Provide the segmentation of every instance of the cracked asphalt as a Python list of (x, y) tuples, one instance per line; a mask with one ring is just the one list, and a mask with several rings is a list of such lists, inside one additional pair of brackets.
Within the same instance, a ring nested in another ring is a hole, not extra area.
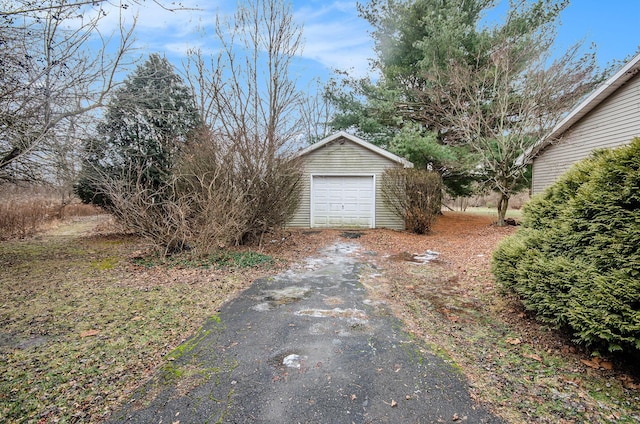
[(250, 288), (228, 303), (193, 336), (171, 354), (166, 365), (136, 393), (123, 409), (113, 414), (109, 422), (118, 423), (435, 423), (447, 422), (498, 423), (504, 422), (470, 399), (466, 380), (460, 371), (403, 331), (401, 322), (394, 318), (384, 305), (369, 298), (358, 279), (367, 255), (354, 254), (358, 248), (356, 243), (338, 241), (305, 264), (275, 277), (257, 280)]

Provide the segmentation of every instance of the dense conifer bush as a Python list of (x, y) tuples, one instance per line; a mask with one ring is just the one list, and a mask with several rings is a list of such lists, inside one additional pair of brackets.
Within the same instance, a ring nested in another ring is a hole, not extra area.
[(635, 138), (630, 145), (613, 150), (600, 151), (571, 168), (564, 176), (542, 194), (532, 199), (525, 207), (522, 228), (514, 235), (504, 240), (494, 252), (493, 271), (499, 284), (504, 288), (518, 295), (526, 308), (534, 312), (539, 320), (557, 328), (569, 329), (577, 341), (594, 348), (605, 348), (610, 351), (640, 351), (640, 139)]

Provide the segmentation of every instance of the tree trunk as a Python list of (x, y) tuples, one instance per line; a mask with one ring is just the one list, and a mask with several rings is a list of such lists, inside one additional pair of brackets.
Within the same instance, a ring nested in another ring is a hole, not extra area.
[(502, 192), (497, 209), (498, 213), (498, 217), (497, 226), (501, 227), (505, 226), (505, 217), (508, 207), (508, 205), (510, 197)]

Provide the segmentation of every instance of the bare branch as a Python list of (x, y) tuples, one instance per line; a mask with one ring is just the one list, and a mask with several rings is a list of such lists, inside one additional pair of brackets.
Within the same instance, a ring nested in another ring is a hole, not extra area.
[[(59, 152), (56, 143), (64, 142), (64, 138), (57, 135), (64, 133), (73, 120), (103, 106), (107, 95), (114, 86), (116, 74), (127, 64), (123, 61), (132, 48), (135, 19), (131, 26), (125, 27), (122, 21), (117, 36), (104, 37), (97, 31), (98, 25), (105, 15), (97, 12), (88, 18), (78, 14), (79, 4), (62, 2), (53, 2), (33, 17), (26, 16), (0, 17), (7, 25), (0, 27), (0, 40), (5, 48), (0, 51), (3, 67), (0, 78), (0, 182), (27, 180), (48, 180), (55, 173), (52, 149)], [(118, 45), (113, 47), (116, 37)]]
[[(97, 6), (105, 4), (123, 9), (127, 9), (129, 5), (120, 1), (116, 2), (107, 0), (92, 0), (64, 1), (60, 0), (46, 4), (36, 1), (27, 1), (23, 0), (16, 2), (10, 2), (6, 10), (0, 10), (0, 17), (22, 16), (32, 14), (38, 12), (46, 12), (59, 9), (60, 7), (79, 8), (85, 6)], [(152, 0), (153, 3), (159, 6), (163, 9), (171, 12), (187, 10), (200, 10), (196, 8), (188, 8), (180, 4), (175, 7), (170, 7), (164, 1), (156, 0)], [(140, 4), (144, 3), (144, 0), (132, 0), (133, 3)]]
[(296, 87), (296, 80), (290, 76), (290, 67), (295, 57), (302, 49), (301, 28), (294, 24), (290, 6), (282, 0), (254, 0), (240, 5), (233, 19), (216, 18), (215, 33), (222, 49), (207, 61), (201, 51), (191, 51), (186, 64), (185, 74), (199, 100), (205, 121), (216, 131), (220, 132), (235, 143), (244, 143), (269, 155), (279, 152), (292, 141), (300, 129), (299, 110), (302, 96)]

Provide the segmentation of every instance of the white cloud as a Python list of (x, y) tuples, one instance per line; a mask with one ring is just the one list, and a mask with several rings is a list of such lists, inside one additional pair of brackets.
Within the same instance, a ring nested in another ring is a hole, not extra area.
[(305, 46), (302, 56), (320, 63), (330, 69), (350, 70), (354, 76), (363, 76), (369, 73), (368, 59), (373, 57), (373, 43), (369, 34), (370, 26), (366, 21), (358, 16), (355, 1), (335, 1), (328, 4), (324, 2), (305, 3), (305, 5), (295, 10), (295, 19), (304, 26), (304, 34)]
[(198, 42), (194, 43), (190, 42), (188, 43), (165, 43), (164, 46), (165, 50), (169, 53), (172, 53), (181, 56), (185, 56), (189, 50), (203, 50), (204, 42)]
[(371, 41), (367, 34), (354, 30), (343, 22), (333, 22), (324, 24), (307, 25), (304, 30), (305, 46), (302, 56), (318, 61), (330, 69), (338, 69), (343, 70), (352, 69), (357, 75), (365, 75), (369, 70), (368, 59), (372, 57), (372, 46)]
[[(125, 9), (106, 3), (102, 4), (106, 16), (101, 18), (98, 28), (100, 32), (105, 36), (118, 32), (121, 22), (126, 27), (130, 27), (135, 21), (135, 36), (138, 44), (144, 46), (161, 46), (191, 39), (197, 39), (201, 28), (208, 26), (215, 22), (216, 4), (209, 4), (206, 9), (200, 7), (195, 0), (186, 0), (181, 2), (181, 9), (170, 10), (152, 1), (140, 3), (134, 3)], [(95, 7), (91, 7), (93, 16), (98, 13)], [(169, 7), (172, 3), (165, 2)]]
[(156, 2), (145, 2), (137, 7), (137, 11), (138, 17), (137, 26), (140, 31), (152, 33), (158, 37), (184, 37), (193, 34), (199, 27), (208, 25), (215, 21), (216, 8), (216, 4), (210, 4), (205, 8), (200, 7), (194, 0), (188, 0), (181, 3), (184, 9), (171, 11), (161, 7)]
[[(138, 52), (147, 53), (152, 52), (165, 53), (179, 60), (188, 48), (201, 47), (203, 51), (215, 50), (217, 46), (214, 35), (214, 28), (217, 13), (224, 14), (233, 13), (237, 2), (230, 0), (204, 0), (204, 6), (198, 4), (198, 0), (185, 0), (180, 2), (185, 10), (170, 11), (163, 8), (153, 1), (133, 3), (126, 10), (102, 2), (107, 14), (100, 20), (99, 31), (105, 37), (118, 33), (121, 20), (130, 26), (136, 19), (135, 36)], [(368, 32), (371, 28), (366, 21), (358, 16), (356, 2), (352, 0), (293, 0), (294, 20), (303, 27), (304, 48), (301, 55), (302, 59), (312, 61), (322, 68), (320, 74), (325, 74), (334, 69), (345, 70), (356, 76), (363, 76), (370, 73), (368, 61), (373, 55), (372, 49), (373, 43)], [(97, 13), (96, 7), (87, 7), (87, 15)]]

